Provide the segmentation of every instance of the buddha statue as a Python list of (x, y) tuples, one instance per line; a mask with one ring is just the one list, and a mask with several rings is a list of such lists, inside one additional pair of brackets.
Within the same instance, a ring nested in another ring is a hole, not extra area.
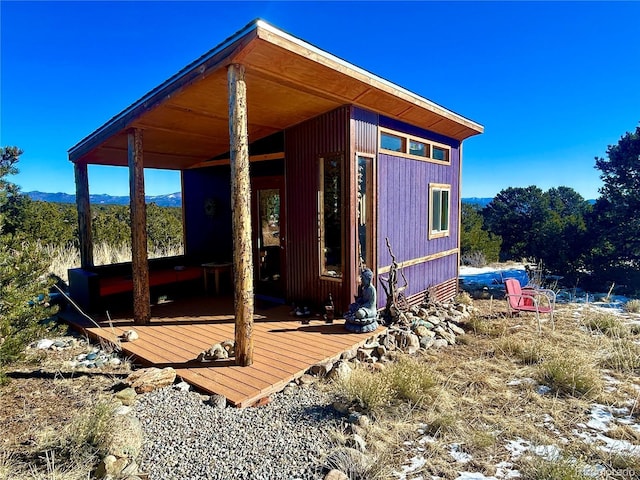
[(370, 269), (366, 268), (360, 272), (360, 282), (359, 293), (354, 302), (349, 307), (348, 311), (344, 316), (346, 329), (352, 332), (359, 333), (366, 333), (374, 331), (378, 328), (377, 317), (377, 295), (375, 287), (372, 285), (373, 273)]

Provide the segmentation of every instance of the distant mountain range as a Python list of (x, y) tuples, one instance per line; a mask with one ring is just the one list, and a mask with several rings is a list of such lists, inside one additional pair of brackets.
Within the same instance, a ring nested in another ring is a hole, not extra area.
[[(33, 200), (55, 203), (75, 203), (75, 195), (64, 193), (48, 193), (36, 191), (24, 193)], [(146, 203), (154, 203), (159, 206), (168, 207), (180, 207), (182, 202), (181, 192), (155, 196), (146, 196)], [(90, 194), (90, 200), (91, 204), (104, 204), (125, 205), (129, 205), (129, 196), (115, 196), (104, 194)]]
[(467, 197), (469, 198), (462, 198), (462, 202), (470, 204), (477, 205), (483, 208), (491, 202), (494, 199), (492, 198)]
[[(33, 200), (37, 200), (54, 203), (75, 203), (75, 195), (63, 193), (48, 193), (36, 191), (24, 193)], [(155, 196), (146, 196), (146, 203), (154, 203), (159, 206), (168, 207), (180, 207), (182, 203), (181, 192)], [(91, 204), (104, 204), (125, 205), (129, 204), (129, 196), (113, 196), (105, 194), (94, 194), (89, 196)], [(462, 202), (477, 205), (483, 208), (493, 200), (493, 198), (467, 197), (469, 198), (462, 198)], [(592, 204), (595, 203), (595, 200), (586, 200)]]

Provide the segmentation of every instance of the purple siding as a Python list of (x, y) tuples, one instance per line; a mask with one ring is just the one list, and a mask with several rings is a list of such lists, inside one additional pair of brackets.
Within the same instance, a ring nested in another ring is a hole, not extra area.
[[(378, 160), (378, 251), (379, 267), (390, 266), (391, 260), (384, 238), (388, 237), (396, 257), (399, 262), (415, 259), (458, 247), (459, 216), (458, 212), (459, 190), (459, 173), (458, 150), (452, 150), (452, 161), (450, 166), (380, 154)], [(451, 184), (450, 213), (450, 235), (446, 237), (428, 240), (429, 212), (429, 183)]]
[[(388, 237), (397, 261), (404, 262), (459, 248), (459, 189), (460, 175), (459, 142), (455, 140), (380, 116), (380, 125), (392, 129), (449, 145), (451, 149), (451, 161), (449, 165), (445, 165), (379, 153), (377, 166), (378, 188), (377, 204), (378, 208), (377, 226), (378, 269), (391, 265), (391, 259), (384, 239)], [(406, 296), (419, 293), (456, 277), (458, 269), (458, 254), (449, 256), (405, 268), (404, 272), (409, 284)], [(450, 197), (450, 225), (449, 236), (428, 240), (429, 216), (429, 183), (447, 184), (451, 186)], [(385, 299), (383, 290), (379, 287), (379, 306), (384, 305)]]

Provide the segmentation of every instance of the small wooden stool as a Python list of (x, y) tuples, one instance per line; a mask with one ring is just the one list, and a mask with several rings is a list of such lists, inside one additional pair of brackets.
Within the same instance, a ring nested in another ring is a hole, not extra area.
[(204, 285), (205, 293), (208, 291), (208, 275), (212, 273), (214, 274), (214, 281), (215, 291), (216, 295), (219, 295), (220, 287), (219, 279), (220, 277), (220, 272), (228, 272), (231, 278), (232, 268), (232, 262), (211, 262), (202, 264), (203, 270)]

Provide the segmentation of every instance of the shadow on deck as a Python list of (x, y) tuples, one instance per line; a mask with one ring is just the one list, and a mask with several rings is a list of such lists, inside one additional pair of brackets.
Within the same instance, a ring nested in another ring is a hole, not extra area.
[(215, 344), (234, 337), (234, 317), (231, 297), (191, 297), (152, 306), (151, 324), (142, 326), (133, 324), (131, 312), (113, 313), (110, 325), (105, 318), (99, 319), (100, 329), (70, 308), (60, 314), (63, 319), (92, 338), (115, 343), (124, 330), (134, 329), (140, 337), (134, 342), (120, 342), (123, 355), (133, 356), (140, 363), (161, 368), (172, 366), (180, 377), (195, 387), (208, 393), (223, 395), (232, 404), (238, 407), (250, 406), (267, 396), (280, 390), (290, 382), (304, 374), (312, 365), (337, 360), (344, 351), (356, 348), (386, 330), (382, 327), (370, 334), (353, 334), (345, 330), (341, 319), (327, 325), (319, 317), (311, 319), (310, 325), (302, 325), (298, 319), (289, 315), (289, 308), (285, 306), (273, 306), (256, 301), (253, 332), (254, 362), (250, 367), (233, 366), (233, 360), (221, 360), (204, 363), (195, 360), (199, 353)]

